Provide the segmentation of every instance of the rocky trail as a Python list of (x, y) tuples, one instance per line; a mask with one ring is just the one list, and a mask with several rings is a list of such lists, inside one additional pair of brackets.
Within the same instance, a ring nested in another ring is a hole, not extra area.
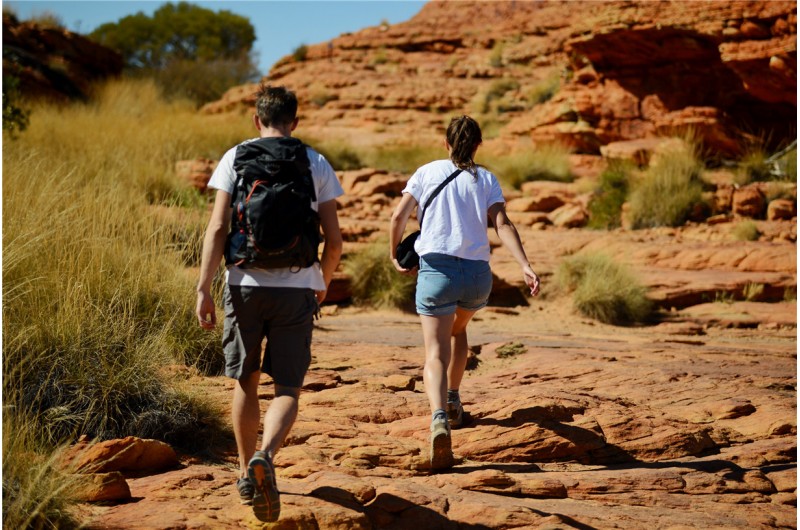
[[(421, 374), (423, 354), (417, 316), (395, 311), (373, 311), (327, 306), (315, 332), (314, 360), (306, 381), (298, 421), (275, 461), (282, 498), (281, 520), (268, 528), (756, 528), (796, 528), (796, 330), (794, 324), (736, 327), (701, 324), (698, 315), (677, 315), (657, 326), (618, 328), (575, 316), (564, 297), (543, 298), (526, 307), (486, 309), (475, 318), (470, 337), (474, 355), (461, 392), (472, 422), (453, 434), (457, 465), (449, 472), (431, 473), (426, 466), (428, 414)], [(116, 505), (83, 505), (90, 528), (154, 528), (165, 529), (262, 527), (247, 507), (238, 504), (234, 447), (218, 463), (184, 456), (177, 467), (149, 476), (127, 477), (132, 500)], [(220, 403), (228, 403), (231, 385), (227, 379), (191, 376), (192, 383)], [(768, 305), (787, 316), (796, 310), (794, 301)], [(262, 385), (265, 406), (272, 392), (266, 375)], [(710, 304), (730, 311), (738, 304)], [(497, 348), (515, 342), (516, 348)]]

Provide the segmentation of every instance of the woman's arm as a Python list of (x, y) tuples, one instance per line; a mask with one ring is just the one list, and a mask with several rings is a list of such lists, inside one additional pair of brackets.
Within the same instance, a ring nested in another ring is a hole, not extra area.
[(405, 269), (398, 264), (396, 254), (396, 248), (402, 239), (407, 223), (417, 204), (416, 200), (410, 193), (404, 193), (400, 202), (395, 209), (391, 218), (390, 233), (390, 257), (396, 269), (402, 273), (408, 273), (413, 271), (413, 269)]
[(533, 270), (528, 260), (518, 233), (514, 225), (508, 217), (505, 210), (505, 205), (502, 201), (491, 205), (488, 211), (489, 216), (502, 243), (511, 253), (514, 258), (522, 268), (524, 280), (526, 284), (530, 289), (531, 295), (535, 296), (539, 293), (540, 285), (540, 281), (538, 276)]

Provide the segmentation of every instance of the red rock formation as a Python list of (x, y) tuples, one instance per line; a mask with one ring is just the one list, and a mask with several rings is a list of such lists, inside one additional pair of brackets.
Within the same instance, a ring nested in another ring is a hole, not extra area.
[(86, 98), (90, 84), (94, 81), (121, 74), (123, 63), (121, 55), (84, 37), (61, 28), (43, 27), (31, 22), (19, 23), (13, 16), (3, 14), (3, 72), (21, 79), (19, 88), (26, 97), (44, 97), (58, 99)]
[[(368, 28), (311, 46), (302, 63), (288, 55), (274, 66), (265, 80), (294, 88), (302, 101), (303, 127), (367, 144), (379, 144), (389, 138), (412, 137), (419, 141), (442, 134), (446, 114), (466, 112), (497, 124), (500, 143), (525, 135), (537, 141), (561, 141), (579, 152), (599, 153), (599, 147), (614, 142), (681, 132), (691, 127), (709, 147), (725, 157), (740, 154), (743, 137), (766, 129), (775, 143), (794, 136), (796, 109), (796, 3), (788, 1), (703, 1), (513, 2), (430, 2), (413, 19), (401, 24)], [(221, 101), (204, 107), (205, 113), (236, 109), (236, 101), (251, 103), (251, 90), (237, 87)]]

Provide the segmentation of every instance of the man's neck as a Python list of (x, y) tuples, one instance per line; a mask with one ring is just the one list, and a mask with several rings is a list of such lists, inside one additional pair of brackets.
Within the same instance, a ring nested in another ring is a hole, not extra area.
[(263, 138), (286, 137), (291, 137), (292, 131), (287, 128), (266, 127), (262, 127), (260, 131), (260, 137)]

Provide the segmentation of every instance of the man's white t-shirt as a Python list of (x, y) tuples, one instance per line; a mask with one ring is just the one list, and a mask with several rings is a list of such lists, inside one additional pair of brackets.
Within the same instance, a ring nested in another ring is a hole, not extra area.
[[(290, 268), (264, 269), (242, 268), (231, 265), (227, 267), (226, 280), (229, 285), (235, 285), (255, 287), (279, 287), (308, 288), (319, 291), (326, 289), (319, 262), (313, 265), (293, 272)], [(311, 207), (318, 211), (319, 203), (323, 203), (343, 195), (344, 191), (329, 162), (320, 154), (308, 146), (307, 151), (317, 199)], [(226, 152), (209, 180), (208, 187), (233, 194), (236, 178), (233, 166), (237, 145)], [(241, 143), (247, 143), (258, 139), (254, 138)]]
[[(435, 197), (425, 213), (422, 226), (422, 233), (415, 243), (415, 249), (420, 256), (430, 253), (440, 253), (465, 259), (489, 261), (490, 250), (487, 232), (488, 222), (488, 208), (494, 204), (505, 202), (500, 186), (495, 176), (485, 168), (477, 167), (475, 172), (464, 170)], [(403, 192), (411, 194), (418, 203), (417, 215), (421, 217), (424, 204), (439, 184), (445, 180), (457, 169), (451, 160), (438, 160), (420, 167), (410, 178)]]

